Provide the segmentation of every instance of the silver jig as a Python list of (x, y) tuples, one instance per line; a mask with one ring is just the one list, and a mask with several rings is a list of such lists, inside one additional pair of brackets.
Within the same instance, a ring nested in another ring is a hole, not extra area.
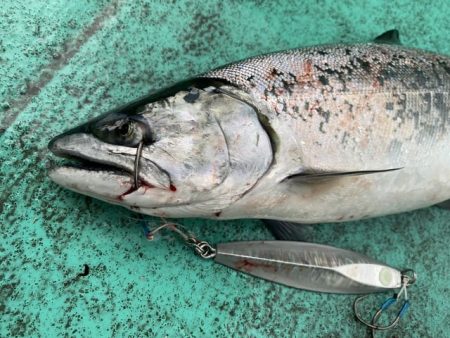
[(166, 223), (147, 233), (147, 238), (152, 239), (156, 233), (165, 228), (175, 232), (181, 236), (185, 243), (194, 248), (196, 253), (204, 258), (214, 258), (215, 262), (247, 274), (281, 284), (301, 289), (322, 292), (350, 294), (363, 294), (396, 289), (402, 287), (402, 275), (400, 271), (361, 254), (329, 246), (312, 243), (284, 241), (245, 241), (226, 243), (220, 243), (214, 246), (205, 241), (199, 240), (191, 233), (178, 224), (172, 223)]

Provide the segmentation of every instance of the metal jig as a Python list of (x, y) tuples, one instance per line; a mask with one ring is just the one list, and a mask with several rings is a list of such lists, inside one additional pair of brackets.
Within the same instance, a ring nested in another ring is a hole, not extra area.
[[(402, 272), (402, 286), (397, 294), (394, 294), (393, 297), (386, 299), (376, 312), (372, 318), (371, 323), (364, 320), (360, 315), (358, 311), (358, 305), (362, 299), (366, 298), (368, 295), (361, 296), (355, 299), (353, 306), (353, 309), (356, 319), (368, 327), (372, 329), (372, 336), (375, 330), (386, 330), (391, 329), (398, 325), (399, 321), (405, 314), (410, 306), (410, 302), (408, 298), (407, 288), (416, 282), (416, 273), (412, 270), (409, 269)], [(393, 321), (389, 324), (385, 326), (381, 326), (376, 324), (376, 323), (382, 314), (384, 312), (393, 304), (397, 303), (403, 294), (405, 300), (400, 309), (397, 315)]]
[[(344, 293), (370, 293), (382, 291), (399, 289), (398, 293), (384, 302), (374, 315), (370, 323), (362, 319), (358, 310), (358, 303), (367, 296), (360, 296), (354, 301), (353, 310), (357, 319), (371, 329), (373, 335), (376, 330), (386, 330), (395, 327), (408, 310), (410, 303), (408, 299), (407, 288), (416, 281), (416, 276), (413, 270), (406, 270), (402, 272), (370, 258), (355, 252), (314, 243), (282, 241), (245, 241), (222, 243), (212, 246), (208, 242), (199, 240), (180, 224), (167, 222), (163, 218), (164, 224), (146, 233), (147, 239), (153, 240), (155, 234), (164, 229), (168, 229), (178, 234), (188, 246), (192, 247), (199, 256), (206, 259), (213, 258), (215, 262), (245, 273), (274, 282), (301, 289), (321, 292)], [(377, 325), (377, 321), (388, 308), (399, 301), (403, 295), (404, 301), (396, 318), (387, 326)]]

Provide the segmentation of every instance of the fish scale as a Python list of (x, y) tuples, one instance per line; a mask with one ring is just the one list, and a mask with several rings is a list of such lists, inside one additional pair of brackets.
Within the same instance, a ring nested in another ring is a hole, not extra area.
[[(315, 47), (265, 55), (243, 61), (209, 72), (204, 76), (224, 80), (251, 93), (256, 106), (266, 108), (264, 112), (271, 120), (283, 118), (292, 124), (291, 133), (298, 134), (297, 143), (306, 143), (305, 147), (313, 149), (323, 145), (329, 146), (340, 142), (344, 151), (365, 149), (368, 156), (374, 151), (378, 154), (406, 157), (397, 151), (392, 152), (391, 141), (381, 146), (377, 142), (392, 135), (397, 135), (396, 144), (403, 144), (405, 139), (417, 138), (402, 150), (416, 157), (418, 152), (413, 149), (419, 143), (429, 144), (422, 150), (427, 150), (437, 145), (433, 140), (443, 139), (448, 142), (450, 77), (450, 63), (449, 58), (399, 46), (376, 44), (362, 44), (351, 46), (329, 46)], [(358, 127), (372, 126), (378, 122), (381, 129), (370, 128), (363, 131), (372, 139), (358, 138)], [(362, 157), (360, 161), (372, 165), (367, 158)], [(346, 154), (338, 154), (344, 161), (348, 160)], [(335, 164), (339, 160), (333, 155), (329, 156)], [(314, 137), (310, 137), (315, 131), (320, 131)], [(404, 158), (398, 165), (406, 163)], [(302, 122), (296, 122), (299, 116)], [(357, 119), (359, 123), (351, 123)], [(350, 151), (352, 157), (355, 153)]]
[(358, 93), (362, 91), (384, 91), (394, 89), (437, 89), (448, 90), (450, 85), (450, 61), (448, 57), (394, 45), (370, 44), (360, 44), (358, 45), (339, 45), (321, 46), (274, 53), (247, 59), (206, 73), (203, 77), (222, 79), (246, 90), (263, 94), (266, 90), (271, 91), (285, 84), (292, 86), (307, 86), (320, 87), (323, 81), (342, 81), (341, 87), (331, 86), (334, 91), (338, 90), (348, 92), (353, 90)]

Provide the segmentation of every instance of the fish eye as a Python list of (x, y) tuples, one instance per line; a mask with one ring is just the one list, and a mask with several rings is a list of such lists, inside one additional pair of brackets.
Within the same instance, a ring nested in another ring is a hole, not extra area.
[(93, 125), (91, 129), (92, 133), (99, 139), (107, 143), (131, 147), (135, 147), (140, 143), (149, 140), (149, 132), (144, 123), (127, 117), (118, 119), (112, 121), (107, 119), (98, 122)]
[(121, 125), (117, 130), (118, 134), (123, 137), (131, 136), (134, 131), (132, 126), (130, 122), (128, 120), (127, 122)]

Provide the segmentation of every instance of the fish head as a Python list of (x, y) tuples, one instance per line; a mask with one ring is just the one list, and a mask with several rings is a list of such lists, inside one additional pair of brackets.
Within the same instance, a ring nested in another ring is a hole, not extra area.
[(270, 140), (259, 120), (255, 107), (234, 94), (230, 95), (213, 87), (190, 87), (167, 96), (147, 99), (104, 115), (55, 137), (49, 144), (49, 149), (56, 155), (77, 160), (77, 164), (66, 164), (51, 169), (49, 175), (53, 181), (71, 190), (115, 204), (119, 204), (145, 214), (168, 217), (212, 217), (228, 207), (254, 186), (260, 177), (264, 175), (272, 161), (272, 154)]

